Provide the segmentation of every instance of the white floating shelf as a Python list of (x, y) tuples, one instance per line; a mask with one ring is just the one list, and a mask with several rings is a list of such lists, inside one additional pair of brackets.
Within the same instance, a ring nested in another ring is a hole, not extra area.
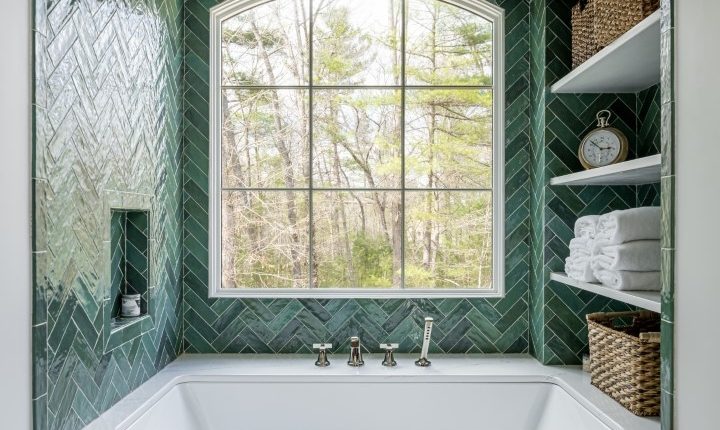
[(658, 10), (561, 79), (550, 88), (553, 93), (636, 93), (660, 82), (660, 11)]
[(660, 182), (661, 172), (661, 154), (655, 155), (627, 161), (615, 164), (552, 178), (550, 181), (550, 185), (564, 185), (568, 186), (591, 185), (642, 185)]
[(647, 291), (623, 291), (617, 290), (598, 284), (579, 281), (569, 277), (564, 273), (551, 273), (551, 279), (558, 282), (603, 296), (658, 313), (661, 311), (660, 293)]

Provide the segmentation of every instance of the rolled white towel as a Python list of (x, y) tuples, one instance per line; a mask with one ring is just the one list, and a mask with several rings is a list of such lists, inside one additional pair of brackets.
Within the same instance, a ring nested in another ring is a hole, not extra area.
[(569, 257), (566, 259), (565, 270), (566, 274), (571, 278), (585, 282), (598, 282), (597, 278), (594, 275), (593, 270), (590, 264), (590, 257)]
[(593, 243), (592, 239), (586, 238), (575, 238), (570, 241), (569, 245), (570, 255), (573, 256), (584, 256), (588, 257), (592, 255)]
[(627, 242), (641, 240), (659, 240), (661, 232), (661, 213), (659, 207), (642, 207), (632, 209), (616, 211), (600, 216), (595, 237), (598, 242), (602, 242), (608, 245), (615, 245)]
[(617, 271), (598, 269), (593, 272), (594, 276), (604, 285), (619, 290), (655, 291), (660, 291), (660, 271), (643, 272), (637, 271)]
[(600, 216), (596, 215), (587, 215), (589, 216), (584, 216), (577, 219), (574, 226), (574, 233), (576, 238), (589, 238), (591, 239), (595, 237), (597, 225), (599, 220)]
[(615, 245), (600, 246), (596, 256), (593, 257), (592, 266), (595, 269), (614, 270), (637, 271), (659, 271), (661, 262), (661, 248), (660, 241), (656, 240), (641, 240)]
[(591, 263), (592, 259), (590, 256), (583, 255), (579, 255), (575, 253), (571, 253), (571, 255), (565, 259), (566, 263), (566, 264), (570, 264), (576, 267), (581, 267), (579, 266), (587, 264)]

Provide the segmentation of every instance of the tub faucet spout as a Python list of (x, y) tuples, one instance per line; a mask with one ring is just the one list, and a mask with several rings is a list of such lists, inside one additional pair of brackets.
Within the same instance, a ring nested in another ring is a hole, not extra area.
[(354, 336), (350, 338), (350, 356), (347, 364), (352, 367), (358, 367), (364, 365), (364, 361), (363, 361), (359, 337)]

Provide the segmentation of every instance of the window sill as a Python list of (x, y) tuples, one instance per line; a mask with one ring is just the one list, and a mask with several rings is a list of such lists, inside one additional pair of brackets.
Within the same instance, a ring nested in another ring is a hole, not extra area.
[(504, 292), (496, 289), (400, 289), (336, 289), (303, 289), (279, 288), (277, 289), (210, 289), (209, 298), (254, 298), (317, 299), (424, 299), (461, 298), (504, 298)]

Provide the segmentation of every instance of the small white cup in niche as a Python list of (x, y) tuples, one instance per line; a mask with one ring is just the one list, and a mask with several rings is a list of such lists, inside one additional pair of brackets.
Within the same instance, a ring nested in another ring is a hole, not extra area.
[(121, 298), (121, 317), (135, 317), (140, 316), (141, 310), (141, 294), (123, 294)]

